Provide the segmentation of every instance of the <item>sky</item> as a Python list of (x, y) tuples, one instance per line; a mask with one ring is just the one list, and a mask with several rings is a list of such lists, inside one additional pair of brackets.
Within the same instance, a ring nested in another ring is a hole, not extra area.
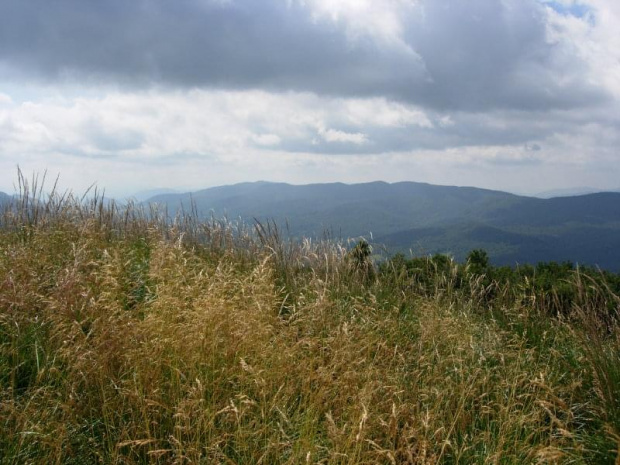
[(530, 194), (547, 190), (586, 186), (602, 189), (620, 189), (620, 1), (611, 0), (0, 0), (0, 191), (14, 192), (18, 166), (25, 172), (59, 176), (61, 187), (81, 192), (94, 183), (112, 196), (127, 196), (146, 189), (169, 188), (185, 191), (241, 182), (263, 180), (302, 184), (322, 182), (416, 181), (437, 184), (474, 186)]

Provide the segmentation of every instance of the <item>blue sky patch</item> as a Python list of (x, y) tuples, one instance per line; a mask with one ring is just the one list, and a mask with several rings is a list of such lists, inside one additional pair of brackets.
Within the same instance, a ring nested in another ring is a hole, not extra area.
[(574, 16), (579, 18), (583, 18), (587, 16), (592, 10), (589, 6), (582, 3), (578, 3), (564, 4), (560, 2), (556, 1), (543, 1), (544, 4), (552, 8), (559, 13), (565, 15), (569, 15)]

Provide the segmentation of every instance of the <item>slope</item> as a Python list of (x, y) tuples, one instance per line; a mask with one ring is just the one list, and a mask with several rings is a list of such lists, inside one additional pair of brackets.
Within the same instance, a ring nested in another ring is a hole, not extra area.
[(172, 214), (183, 206), (187, 209), (193, 201), (200, 215), (240, 219), (246, 222), (272, 220), (281, 225), (288, 224), (290, 235), (317, 237), (328, 231), (333, 236), (342, 238), (372, 236), (375, 243), (385, 245), (390, 252), (411, 250), (414, 254), (449, 253), (462, 260), (470, 249), (487, 248), (495, 264), (534, 263), (538, 261), (573, 261), (614, 270), (620, 269), (620, 193), (600, 193), (581, 196), (544, 199), (520, 196), (502, 192), (468, 187), (440, 186), (421, 183), (405, 182), (390, 184), (383, 182), (347, 185), (340, 183), (296, 186), (282, 183), (257, 182), (210, 188), (193, 193), (155, 196), (150, 201), (166, 205)]

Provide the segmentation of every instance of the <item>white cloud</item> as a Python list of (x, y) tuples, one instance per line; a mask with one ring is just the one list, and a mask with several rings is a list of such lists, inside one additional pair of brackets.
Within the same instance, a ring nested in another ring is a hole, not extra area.
[(374, 98), (372, 99), (353, 99), (343, 100), (340, 104), (350, 123), (358, 126), (367, 125), (382, 127), (392, 127), (401, 128), (407, 126), (417, 126), (429, 128), (433, 126), (431, 121), (423, 110), (417, 107), (404, 105), (397, 102), (392, 102), (385, 99)]
[(548, 112), (501, 111), (481, 113), (454, 112), (428, 113), (417, 107), (381, 99), (350, 99), (321, 97), (307, 93), (272, 93), (261, 91), (232, 92), (196, 90), (185, 92), (155, 90), (139, 93), (113, 92), (97, 97), (53, 98), (0, 106), (0, 190), (11, 189), (17, 163), (27, 170), (59, 172), (72, 188), (83, 189), (96, 180), (113, 193), (129, 194), (140, 189), (159, 186), (189, 189), (260, 179), (305, 183), (335, 181), (410, 180), (511, 189), (538, 191), (547, 188), (546, 180), (554, 180), (553, 187), (562, 187), (562, 173), (582, 172), (589, 185), (612, 187), (618, 177), (617, 148), (620, 144), (618, 106), (603, 107), (584, 113), (557, 110)]
[(402, 19), (406, 10), (410, 10), (415, 6), (415, 2), (403, 0), (341, 0), (337, 1), (329, 0), (301, 0), (301, 4), (309, 5), (316, 20), (327, 18), (336, 23), (343, 22), (352, 41), (368, 36), (383, 41), (395, 43), (402, 43), (403, 26)]
[(281, 144), (281, 139), (278, 135), (274, 134), (259, 134), (254, 136), (253, 137), (253, 141), (260, 146), (273, 146)]
[(440, 127), (447, 127), (454, 126), (455, 123), (450, 115), (444, 115), (439, 117), (437, 122)]
[(321, 127), (318, 129), (318, 133), (325, 141), (330, 142), (351, 143), (359, 145), (366, 143), (368, 140), (366, 135), (362, 133), (350, 133), (343, 131), (332, 129), (328, 129)]
[[(614, 0), (589, 0), (579, 4), (588, 6), (588, 13), (582, 17), (564, 14), (556, 11), (552, 7), (547, 7), (548, 20), (547, 39), (564, 51), (562, 55), (568, 61), (578, 57), (588, 64), (587, 76), (592, 85), (601, 87), (612, 93), (616, 99), (620, 99), (620, 33), (620, 3)], [(569, 6), (578, 2), (569, 2)]]
[(97, 97), (59, 97), (24, 102), (0, 109), (0, 157), (11, 159), (38, 156), (42, 166), (54, 165), (57, 158), (72, 159), (81, 164), (87, 159), (107, 159), (130, 163), (169, 163), (173, 158), (178, 164), (189, 158), (231, 163), (252, 150), (273, 150), (284, 145), (296, 152), (312, 149), (312, 141), (318, 136), (327, 143), (321, 151), (329, 151), (329, 146), (362, 146), (369, 142), (367, 131), (379, 131), (383, 128), (432, 127), (430, 120), (422, 110), (382, 99), (347, 99), (322, 97), (305, 93), (289, 93), (283, 94), (254, 91), (233, 92), (196, 90), (185, 92), (151, 91), (141, 93), (113, 92)]

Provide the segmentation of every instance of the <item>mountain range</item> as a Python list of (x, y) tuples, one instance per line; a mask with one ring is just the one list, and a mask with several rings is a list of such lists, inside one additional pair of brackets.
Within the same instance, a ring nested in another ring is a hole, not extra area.
[(3, 192), (0, 192), (0, 206), (1, 206), (9, 202), (12, 198), (12, 197), (7, 194)]
[(574, 188), (555, 189), (537, 193), (532, 197), (535, 197), (547, 199), (557, 197), (562, 197), (577, 196), (596, 193), (609, 192), (620, 192), (620, 188), (614, 189), (610, 189), (604, 190), (591, 187), (572, 187)]
[(147, 201), (166, 205), (172, 215), (183, 205), (187, 210), (192, 202), (201, 216), (227, 217), (247, 222), (272, 220), (281, 226), (285, 225), (292, 236), (322, 237), (326, 234), (337, 239), (367, 237), (376, 247), (383, 246), (389, 253), (402, 252), (418, 256), (437, 253), (448, 253), (462, 261), (470, 250), (480, 247), (486, 249), (495, 265), (511, 265), (544, 261), (567, 261), (596, 266), (613, 271), (620, 271), (620, 193), (613, 192), (543, 199), (516, 195), (503, 192), (469, 187), (440, 186), (413, 182), (388, 183), (380, 182), (347, 185), (343, 183), (295, 185), (282, 183), (256, 182), (210, 188), (190, 193), (157, 195)]
[(151, 198), (160, 195), (175, 194), (180, 192), (173, 189), (165, 188), (157, 188), (155, 189), (151, 189), (140, 191), (132, 195), (130, 198), (131, 199), (138, 202), (142, 202), (147, 201)]
[[(440, 186), (422, 183), (404, 182), (390, 184), (381, 182), (348, 185), (340, 183), (297, 185), (266, 182), (255, 182), (210, 188), (190, 193), (162, 193), (151, 197), (145, 202), (165, 205), (172, 216), (181, 208), (189, 209), (192, 203), (201, 217), (239, 219), (247, 223), (273, 221), (294, 237), (328, 237), (343, 239), (364, 237), (374, 245), (390, 254), (398, 252), (418, 256), (440, 253), (452, 254), (457, 260), (464, 260), (469, 251), (481, 247), (488, 252), (492, 262), (497, 265), (510, 265), (551, 261), (566, 261), (595, 266), (612, 271), (620, 272), (620, 192), (608, 192), (543, 199), (471, 187)], [(0, 191), (0, 207), (14, 198)]]

